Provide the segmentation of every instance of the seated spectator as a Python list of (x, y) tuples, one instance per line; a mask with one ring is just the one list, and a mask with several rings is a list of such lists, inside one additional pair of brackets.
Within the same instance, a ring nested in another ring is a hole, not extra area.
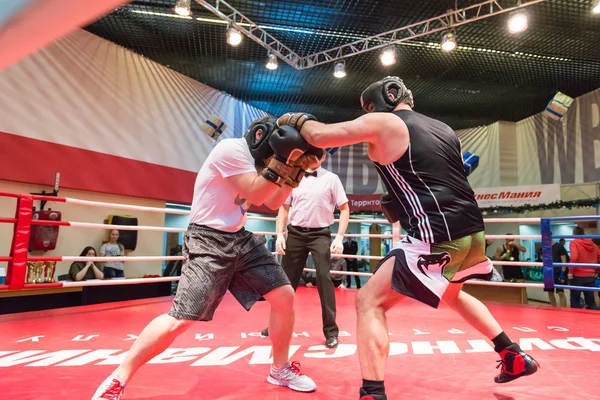
[[(115, 229), (110, 231), (110, 237), (109, 242), (102, 245), (100, 251), (100, 257), (113, 257), (124, 256), (124, 248), (122, 244), (118, 243), (119, 235), (119, 231)], [(124, 263), (120, 261), (103, 262), (104, 268), (104, 274), (106, 278), (121, 278), (125, 276), (124, 271)]]
[[(357, 255), (358, 251), (358, 244), (352, 237), (348, 237), (346, 242), (343, 243), (343, 254), (352, 255)], [(346, 261), (348, 271), (354, 272), (358, 272), (358, 260), (353, 258), (347, 258)], [(359, 276), (355, 276), (355, 280), (357, 289), (361, 289), (361, 281)], [(348, 277), (346, 286), (351, 288), (351, 277)]]
[[(589, 239), (574, 239), (570, 244), (571, 256), (572, 263), (590, 263), (595, 264), (600, 261), (600, 252), (595, 244)], [(579, 267), (569, 267), (568, 279), (570, 285), (574, 286), (587, 287), (593, 288), (595, 285), (597, 273), (594, 268)], [(570, 289), (570, 298), (571, 308), (583, 308), (580, 301), (582, 290), (578, 290)], [(597, 310), (598, 308), (594, 299), (594, 295), (592, 291), (585, 290), (583, 293), (587, 308)], [(575, 227), (573, 231), (573, 235), (584, 235), (584, 229), (580, 227)]]
[[(330, 265), (330, 271), (347, 271), (347, 267), (346, 260), (342, 258), (336, 258), (331, 260)], [(331, 278), (335, 288), (342, 287), (345, 281), (346, 281), (347, 275), (331, 274)], [(302, 279), (305, 282), (307, 287), (311, 287), (316, 286), (316, 277), (311, 274), (312, 273), (304, 272), (302, 274)]]
[[(101, 264), (97, 265), (92, 261), (87, 262), (73, 262), (71, 265), (69, 275), (73, 281), (79, 281), (93, 279), (104, 279), (103, 267)], [(96, 251), (93, 246), (88, 246), (83, 249), (80, 255), (82, 257), (96, 257)]]
[[(183, 261), (181, 260), (172, 260), (168, 262), (163, 275), (168, 277), (173, 276), (180, 276), (181, 274), (182, 265)], [(173, 247), (170, 252), (170, 256), (182, 256), (182, 246), (178, 245)]]

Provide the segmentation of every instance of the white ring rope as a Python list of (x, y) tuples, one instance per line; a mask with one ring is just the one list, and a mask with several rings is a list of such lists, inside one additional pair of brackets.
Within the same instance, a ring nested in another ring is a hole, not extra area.
[(106, 229), (128, 230), (151, 231), (174, 232), (182, 232), (184, 233), (188, 230), (184, 228), (175, 228), (155, 226), (147, 226), (125, 225), (100, 224), (96, 223), (74, 222), (69, 221), (68, 224), (73, 227), (87, 228)]
[[(67, 203), (97, 207), (103, 207), (126, 210), (133, 210), (157, 213), (185, 215), (189, 215), (191, 211), (172, 208), (161, 208), (115, 203), (93, 201), (66, 197), (62, 199)], [(173, 277), (143, 278), (79, 281), (75, 282), (62, 281), (63, 287), (104, 286), (160, 282), (173, 282), (181, 280), (179, 276)], [(101, 257), (64, 256), (60, 259), (65, 262), (84, 261), (95, 261), (100, 262), (115, 261), (130, 262), (153, 261), (185, 261), (184, 256), (143, 256)], [(103, 224), (68, 221), (68, 226), (83, 228), (128, 230), (174, 232), (187, 232), (186, 228), (175, 228), (155, 226), (138, 226)], [(502, 287), (544, 288), (544, 284), (530, 283), (511, 283), (470, 280), (467, 284)], [(539, 223), (541, 218), (485, 218), (484, 223)], [(540, 239), (542, 235), (485, 235), (486, 239), (496, 240), (501, 239)], [(492, 265), (513, 266), (543, 266), (542, 262), (526, 262), (492, 261)], [(380, 260), (385, 257), (378, 256), (337, 254), (332, 256), (336, 258)], [(396, 238), (390, 234), (358, 234), (346, 233), (346, 237), (371, 238)], [(391, 224), (386, 219), (350, 219), (349, 223), (382, 224)], [(333, 274), (351, 276), (362, 276), (369, 277), (374, 274), (365, 272), (329, 271)], [(277, 221), (277, 217), (267, 217), (248, 215), (247, 220), (270, 221)], [(260, 231), (252, 234), (267, 236), (267, 235), (276, 236), (277, 232), (264, 232)], [(303, 268), (307, 272), (316, 272), (315, 269)], [(398, 235), (401, 239), (407, 235)], [(339, 218), (333, 221), (339, 223)]]
[[(191, 211), (185, 210), (180, 210), (173, 208), (161, 208), (115, 203), (93, 201), (67, 197), (64, 197), (66, 203), (85, 205), (97, 207), (107, 207), (128, 210), (134, 210), (170, 214), (189, 215)], [(490, 223), (516, 222), (521, 223), (537, 223), (541, 222), (541, 218), (485, 218), (483, 222)], [(390, 222), (384, 219), (356, 219), (349, 222), (360, 223), (371, 223), (390, 224)], [(276, 217), (268, 217), (252, 216), (248, 215), (248, 219), (253, 220), (276, 221)], [(339, 223), (339, 218), (334, 221)]]
[(92, 201), (65, 197), (66, 203), (84, 205), (98, 207), (106, 207), (118, 209), (131, 210), (135, 210), (160, 213), (171, 214), (189, 215), (191, 211), (185, 210), (181, 210), (169, 208), (161, 208), (142, 206), (132, 205), (117, 203), (113, 203)]
[[(544, 284), (528, 283), (513, 283), (495, 282), (475, 280), (470, 280), (464, 283), (468, 284), (472, 284), (488, 286), (518, 287), (525, 288), (544, 288)], [(369, 277), (373, 275), (372, 273), (366, 273), (342, 271), (333, 271), (333, 270), (329, 272), (336, 275), (359, 276), (364, 276)], [(304, 271), (309, 272), (317, 272), (316, 269), (305, 268)]]
[[(66, 221), (69, 226), (82, 228), (105, 229), (151, 231), (174, 232), (179, 232), (184, 233), (188, 230), (185, 228), (178, 228), (154, 226), (121, 225), (105, 224), (93, 223), (70, 221)], [(485, 238), (494, 240), (503, 239), (541, 239), (541, 235), (486, 235)], [(390, 234), (358, 234), (348, 233), (344, 236), (349, 237), (382, 238), (393, 238), (394, 236)], [(256, 235), (269, 236), (277, 236), (277, 232), (259, 231), (253, 231), (252, 233)], [(398, 236), (403, 239), (406, 235), (402, 235)]]
[(63, 256), (61, 261), (68, 262), (66, 261), (72, 262), (79, 261), (83, 262), (87, 261), (108, 262), (112, 261), (119, 262), (129, 262), (152, 261), (161, 261), (184, 260), (184, 256), (130, 256), (108, 257), (97, 257), (75, 256)]
[(509, 223), (513, 222), (526, 223), (539, 223), (541, 222), (541, 218), (488, 218), (483, 220), (486, 223)]
[[(62, 256), (60, 261), (67, 262), (73, 262), (78, 261), (82, 262), (86, 261), (109, 262), (109, 261), (126, 262), (155, 261), (172, 261), (185, 260), (184, 256), (129, 256), (107, 257), (67, 256)], [(530, 267), (535, 266), (543, 266), (543, 263), (539, 262), (530, 262), (498, 261), (491, 261), (493, 265), (512, 266), (526, 266)], [(384, 258), (383, 256), (353, 255), (345, 254), (332, 254), (332, 258), (364, 259), (371, 260), (380, 260)], [(272, 255), (277, 255), (279, 254), (273, 251)]]
[(175, 277), (144, 278), (123, 279), (101, 280), (79, 281), (62, 281), (64, 287), (73, 287), (96, 286), (104, 286), (121, 285), (140, 284), (160, 282), (179, 281), (181, 277), (177, 276)]

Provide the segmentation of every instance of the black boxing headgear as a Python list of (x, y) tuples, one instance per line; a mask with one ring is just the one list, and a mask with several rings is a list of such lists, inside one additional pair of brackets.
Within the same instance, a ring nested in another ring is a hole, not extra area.
[(389, 76), (370, 85), (362, 92), (360, 100), (361, 106), (365, 112), (389, 112), (394, 110), (399, 103), (404, 102), (408, 104), (413, 108), (414, 102), (412, 92), (408, 89), (400, 78), (393, 76)]
[[(269, 143), (269, 137), (277, 127), (276, 120), (266, 117), (253, 121), (244, 136), (247, 142), (251, 154), (255, 160), (255, 165), (262, 168), (266, 167), (266, 160), (275, 154)], [(257, 141), (256, 137), (256, 133), (260, 128), (262, 131), (262, 135)]]

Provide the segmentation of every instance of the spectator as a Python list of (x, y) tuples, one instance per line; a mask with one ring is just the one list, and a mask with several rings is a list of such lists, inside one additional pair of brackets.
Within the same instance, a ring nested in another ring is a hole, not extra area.
[[(100, 263), (97, 265), (92, 261), (87, 262), (73, 262), (71, 265), (69, 275), (73, 281), (79, 281), (93, 279), (104, 279), (103, 267)], [(79, 257), (96, 257), (96, 251), (93, 246), (88, 246), (83, 249)]]
[(271, 251), (273, 254), (276, 250), (276, 239), (274, 235), (271, 235), (270, 238), (267, 243), (268, 243), (267, 246), (270, 252)]
[[(352, 237), (348, 237), (346, 242), (343, 243), (343, 254), (353, 255), (357, 255), (358, 251), (358, 245), (356, 241)], [(358, 264), (357, 259), (353, 258), (347, 258), (346, 261), (348, 271), (354, 272), (358, 272)], [(361, 281), (359, 276), (355, 276), (355, 281), (357, 289), (361, 289)], [(352, 280), (349, 275), (346, 284), (347, 287), (350, 288), (352, 283), (351, 280)]]
[[(527, 251), (525, 247), (521, 245), (517, 242), (511, 239), (505, 239), (505, 245), (497, 248), (494, 260), (499, 261), (505, 261), (516, 262), (520, 261), (520, 252), (524, 253)], [(503, 266), (504, 281), (517, 282), (524, 282), (525, 280), (521, 267), (515, 266)], [(505, 235), (512, 235), (510, 232)]]
[[(347, 271), (347, 261), (342, 258), (333, 258), (330, 263), (330, 271)], [(335, 287), (338, 288), (343, 287), (347, 277), (347, 275), (331, 274), (331, 279)], [(306, 284), (307, 287), (312, 287), (317, 285), (316, 278), (312, 273), (304, 272), (302, 278)]]
[(491, 246), (494, 241), (493, 239), (486, 239), (485, 242), (485, 251), (487, 254), (487, 250), (489, 246)]
[[(180, 276), (183, 262), (182, 260), (170, 260), (167, 264), (162, 276)], [(170, 251), (170, 256), (182, 256), (182, 245), (175, 245)]]
[[(100, 251), (100, 257), (115, 257), (124, 256), (124, 248), (122, 244), (118, 243), (119, 235), (119, 231), (115, 229), (110, 231), (110, 237), (109, 242), (102, 245)], [(106, 278), (120, 278), (124, 277), (124, 263), (119, 261), (111, 261), (107, 262), (104, 262), (104, 274)]]
[[(553, 240), (552, 250), (553, 263), (566, 263), (568, 255), (566, 250), (564, 247), (564, 239), (561, 239), (558, 243)], [(559, 297), (560, 307), (567, 307), (566, 298), (564, 293), (564, 289), (544, 289), (548, 294), (551, 305), (556, 307), (557, 305), (555, 294), (555, 290)], [(565, 284), (567, 267), (555, 268), (553, 269), (554, 275), (554, 284)]]
[[(595, 244), (589, 239), (574, 239), (570, 244), (571, 256), (572, 263), (591, 263), (595, 264), (600, 262), (600, 252)], [(568, 278), (572, 286), (588, 287), (593, 288), (595, 284), (597, 272), (594, 268), (578, 267), (569, 267), (569, 271)], [(570, 289), (570, 298), (571, 308), (583, 308), (580, 301), (582, 290)], [(583, 292), (585, 303), (588, 309), (592, 309), (597, 310), (598, 308), (594, 300), (594, 295), (592, 291), (584, 290)], [(584, 235), (584, 229), (578, 226), (573, 229), (573, 235)]]

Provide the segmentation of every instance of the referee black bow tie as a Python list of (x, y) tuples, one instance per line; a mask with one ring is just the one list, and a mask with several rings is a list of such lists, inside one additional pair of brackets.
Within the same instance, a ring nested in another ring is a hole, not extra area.
[(306, 171), (305, 174), (306, 177), (313, 176), (313, 177), (317, 177), (317, 171), (314, 171), (310, 172)]

